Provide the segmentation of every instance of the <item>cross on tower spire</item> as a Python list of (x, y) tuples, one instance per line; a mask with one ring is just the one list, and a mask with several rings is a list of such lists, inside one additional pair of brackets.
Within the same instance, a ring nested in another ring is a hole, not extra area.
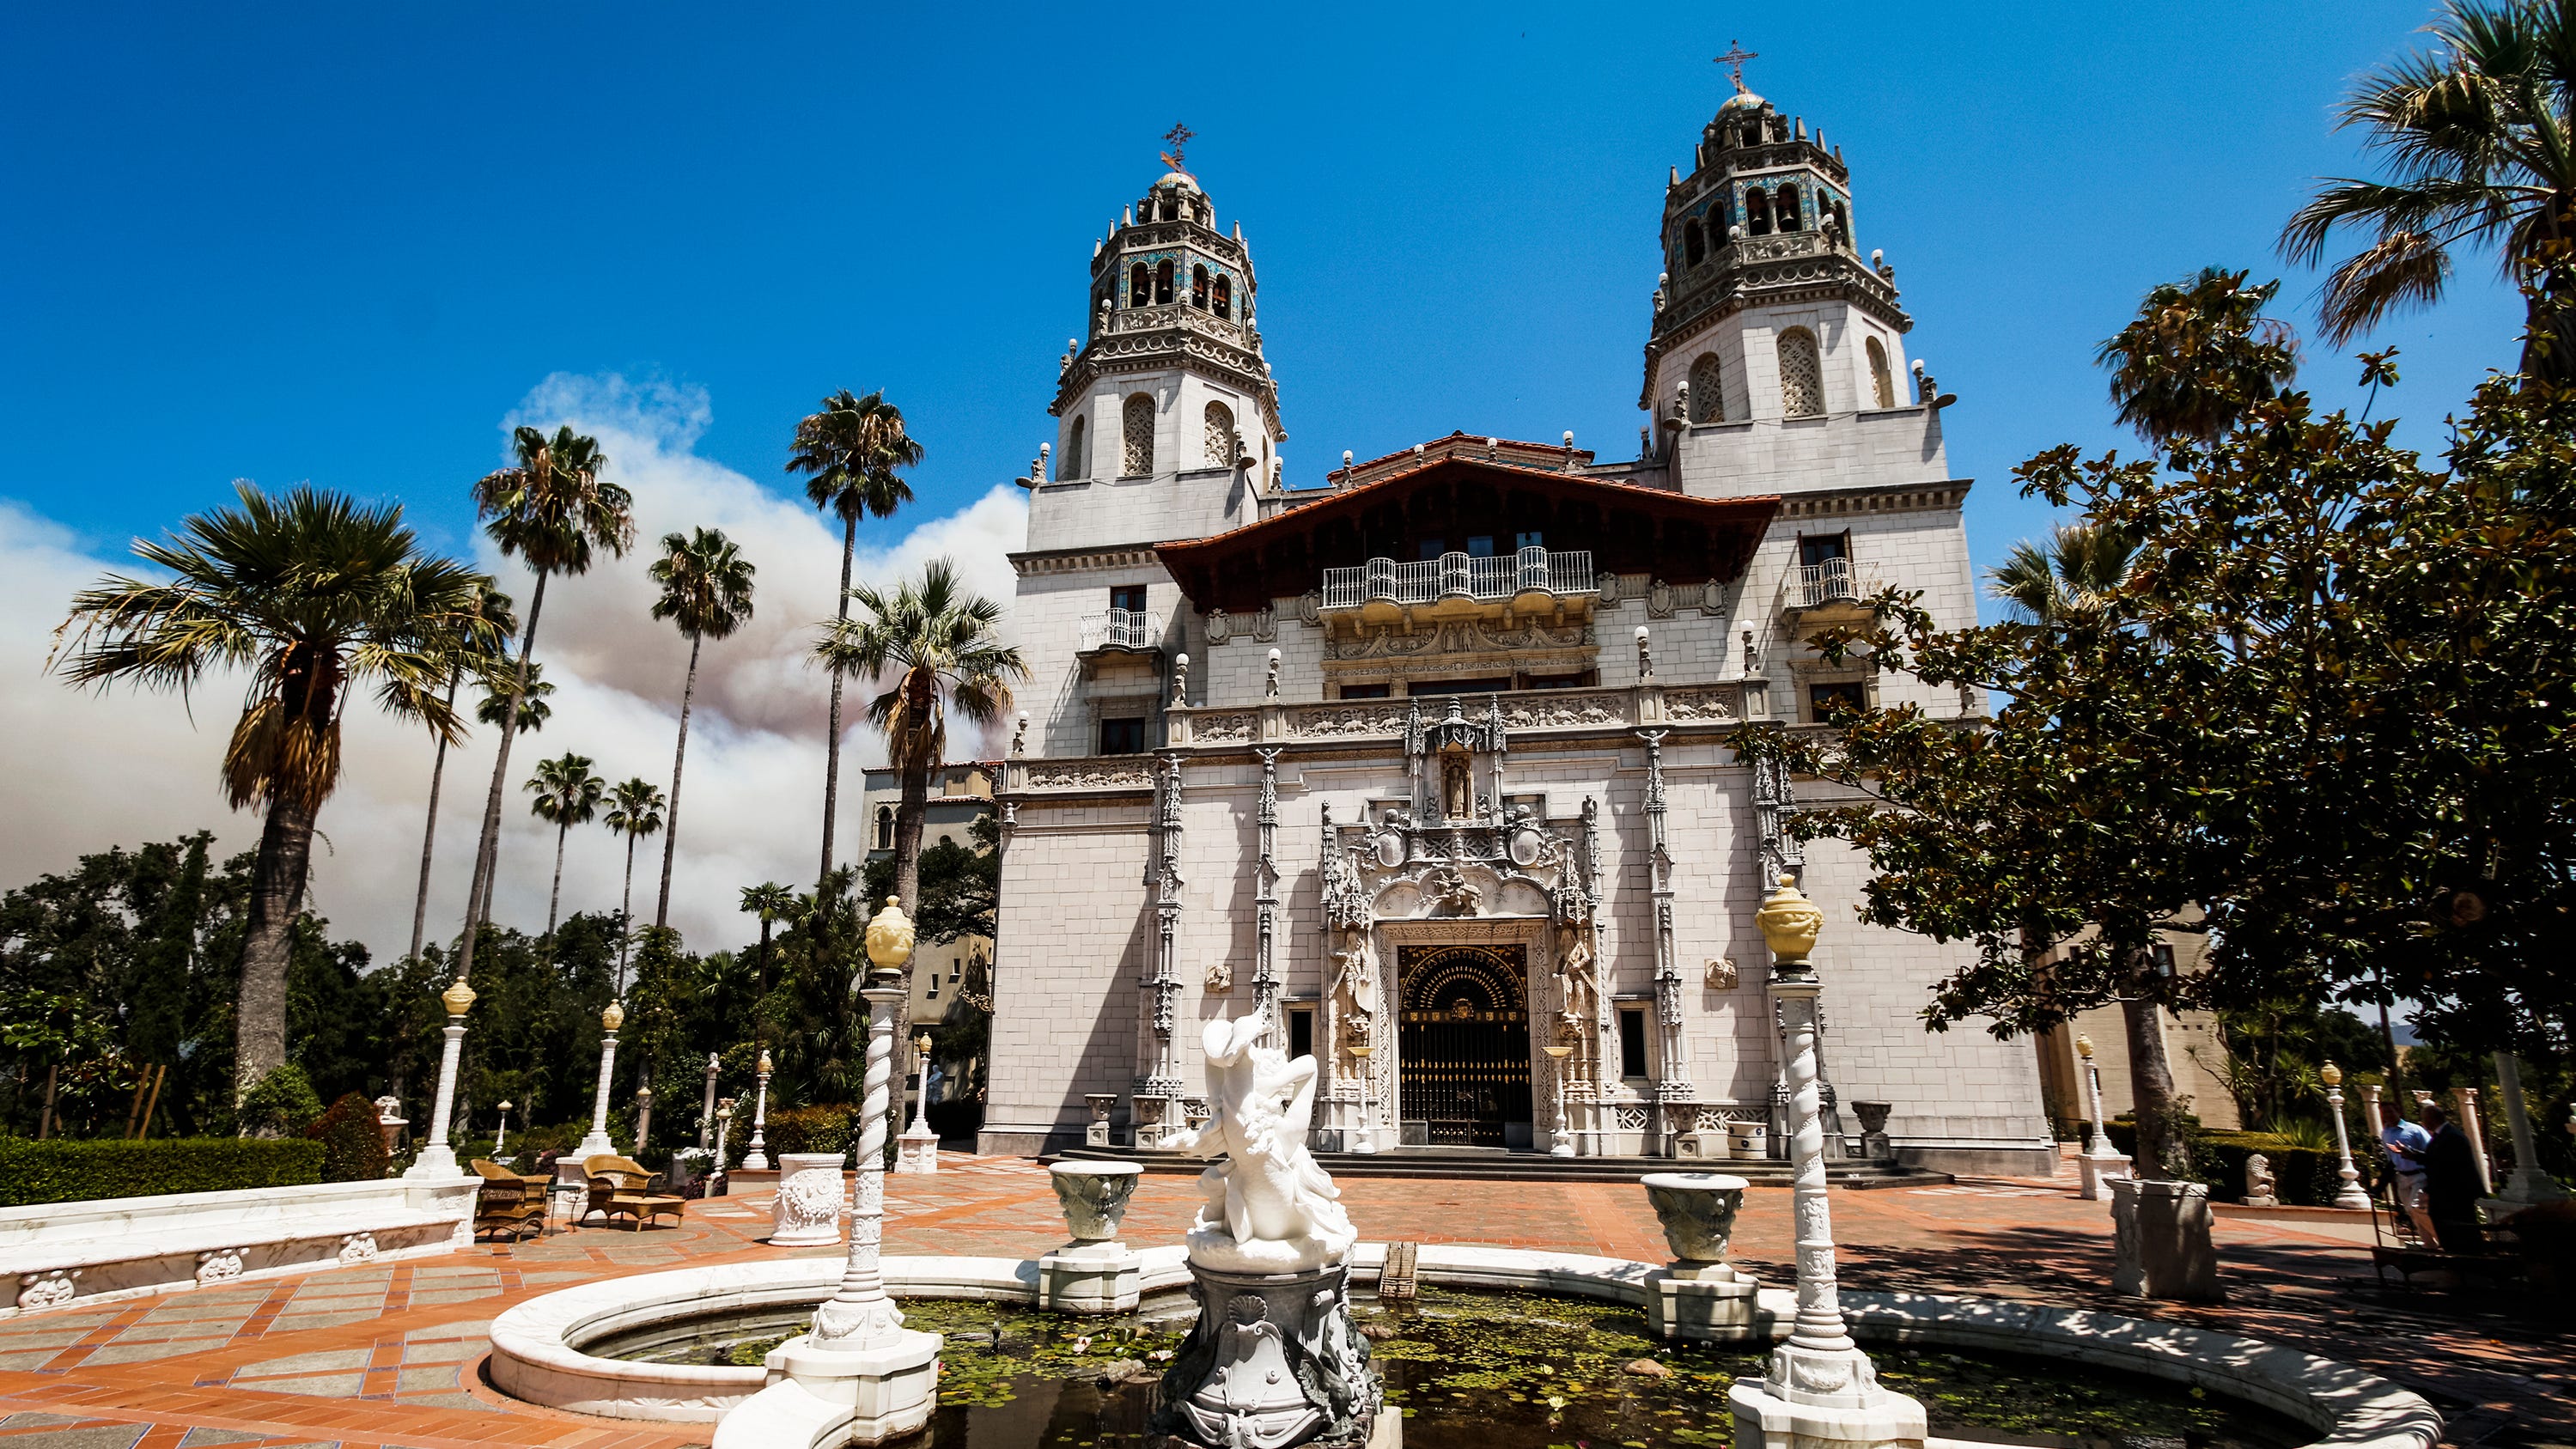
[(1174, 171), (1190, 176), (1184, 160), (1185, 145), (1196, 136), (1185, 124), (1176, 122), (1175, 126), (1162, 137), (1171, 148), (1161, 154), (1161, 159)]
[(1745, 93), (1746, 88), (1742, 75), (1743, 62), (1758, 58), (1758, 53), (1743, 50), (1738, 42), (1730, 38), (1730, 51), (1712, 59), (1714, 63), (1727, 66), (1736, 92), (1740, 94)]

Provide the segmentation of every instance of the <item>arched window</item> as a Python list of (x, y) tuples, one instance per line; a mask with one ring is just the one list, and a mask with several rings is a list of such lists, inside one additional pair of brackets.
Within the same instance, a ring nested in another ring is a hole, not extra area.
[(1881, 409), (1895, 406), (1894, 384), (1888, 356), (1885, 348), (1879, 339), (1873, 337), (1866, 340), (1865, 351), (1872, 378), (1875, 405)]
[(1214, 278), (1211, 290), (1211, 309), (1218, 318), (1229, 318), (1231, 314), (1231, 279), (1221, 274)]
[(1683, 247), (1686, 265), (1697, 266), (1705, 259), (1706, 247), (1703, 231), (1697, 219), (1686, 220), (1683, 230)]
[(1149, 476), (1154, 470), (1155, 403), (1151, 395), (1141, 393), (1128, 396), (1123, 407), (1122, 426), (1124, 450), (1121, 476), (1134, 477)]
[(1786, 233), (1801, 230), (1803, 222), (1798, 188), (1793, 184), (1784, 184), (1777, 188), (1774, 203), (1776, 224), (1779, 231)]
[(1715, 352), (1701, 355), (1692, 363), (1688, 376), (1690, 391), (1690, 422), (1707, 423), (1725, 421), (1722, 371), (1719, 359)]
[(1167, 222), (1178, 219), (1176, 198), (1171, 195), (1167, 194), (1162, 199), (1160, 205), (1160, 219)]
[(1847, 207), (1839, 198), (1833, 198), (1828, 203), (1834, 218), (1835, 226), (1846, 246), (1851, 245), (1851, 233)]
[(1129, 307), (1141, 307), (1149, 304), (1151, 293), (1151, 277), (1146, 265), (1139, 261), (1131, 267), (1129, 302)]
[(1793, 328), (1779, 335), (1777, 348), (1784, 412), (1789, 417), (1817, 416), (1825, 412), (1823, 379), (1817, 343), (1813, 334), (1803, 328)]
[(1239, 444), (1234, 415), (1224, 403), (1211, 401), (1204, 411), (1204, 462), (1209, 467), (1232, 466)]
[(1174, 263), (1167, 259), (1160, 262), (1155, 269), (1154, 302), (1167, 305), (1174, 301)]
[(892, 849), (894, 844), (895, 814), (891, 808), (881, 806), (877, 812), (875, 821), (876, 835), (876, 849), (884, 850)]
[(1751, 235), (1758, 236), (1770, 234), (1771, 228), (1770, 208), (1767, 193), (1759, 187), (1748, 190), (1745, 195), (1748, 230)]
[(1209, 306), (1209, 274), (1205, 266), (1194, 266), (1191, 275), (1191, 304), (1204, 311)]
[(1077, 416), (1070, 426), (1064, 455), (1059, 462), (1058, 480), (1080, 479), (1087, 475), (1087, 418)]

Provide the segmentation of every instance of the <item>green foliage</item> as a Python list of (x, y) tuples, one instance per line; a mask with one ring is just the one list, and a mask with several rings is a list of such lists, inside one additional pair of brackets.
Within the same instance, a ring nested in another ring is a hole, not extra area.
[[(2340, 1185), (2340, 1159), (2327, 1134), (2324, 1144), (2274, 1133), (2202, 1131), (2195, 1128), (2188, 1132), (2189, 1180), (2207, 1183), (2214, 1201), (2242, 1202), (2247, 1158), (2257, 1153), (2265, 1155), (2275, 1179), (2275, 1194), (2284, 1205), (2329, 1206)], [(2120, 1118), (2106, 1125), (2106, 1133), (2116, 1150), (2126, 1154), (2136, 1151), (2137, 1129), (2135, 1122)], [(2355, 1162), (2366, 1184), (2371, 1178), (2371, 1163), (2357, 1152)]]
[(240, 1127), (247, 1135), (263, 1137), (285, 1136), (301, 1134), (323, 1114), (322, 1105), (303, 1069), (290, 1063), (271, 1070), (245, 1094), (239, 1108)]
[(305, 1129), (305, 1135), (323, 1144), (321, 1168), (322, 1181), (378, 1181), (386, 1176), (389, 1156), (374, 1105), (369, 1100), (354, 1092), (342, 1095), (321, 1118)]
[(312, 1139), (180, 1138), (145, 1141), (0, 1138), (0, 1207), (60, 1202), (310, 1184), (321, 1181), (325, 1144)]
[(2299, 1000), (2278, 998), (2221, 1009), (2217, 1014), (2228, 1052), (2227, 1085), (2245, 1123), (2282, 1131), (2305, 1114), (2323, 1111), (2323, 1086), (2319, 1072), (2330, 1060), (2349, 1072), (2385, 1073), (2390, 1064), (2386, 1044), (2377, 1027), (2348, 1011)]
[[(997, 817), (987, 811), (970, 824), (971, 847), (949, 840), (935, 841), (920, 852), (918, 901), (913, 913), (919, 945), (926, 946), (971, 937), (992, 938), (996, 931), (1000, 877)], [(882, 853), (866, 861), (863, 899), (879, 902), (896, 893), (896, 856)]]
[(771, 1110), (766, 1119), (765, 1143), (773, 1158), (786, 1153), (848, 1152), (854, 1139), (855, 1107), (844, 1103)]

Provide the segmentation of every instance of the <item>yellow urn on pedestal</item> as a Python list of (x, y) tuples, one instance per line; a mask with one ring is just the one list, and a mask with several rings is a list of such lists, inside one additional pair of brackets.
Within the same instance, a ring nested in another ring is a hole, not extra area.
[(613, 1034), (622, 1027), (625, 1014), (620, 1003), (614, 1000), (603, 1010), (601, 1021), (606, 1032)]
[(462, 1017), (467, 1014), (477, 995), (463, 979), (459, 978), (440, 997), (451, 1017)]
[(1756, 912), (1755, 920), (1778, 964), (1786, 965), (1804, 962), (1815, 946), (1824, 920), (1822, 911), (1799, 891), (1793, 877), (1783, 873), (1778, 879), (1778, 885)]
[(915, 925), (901, 909), (898, 896), (888, 896), (882, 909), (870, 920), (865, 933), (865, 951), (879, 974), (889, 974), (899, 971), (913, 953), (915, 941)]

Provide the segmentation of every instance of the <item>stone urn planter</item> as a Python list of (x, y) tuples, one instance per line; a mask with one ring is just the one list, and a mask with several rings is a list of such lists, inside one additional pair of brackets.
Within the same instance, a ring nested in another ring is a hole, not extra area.
[(845, 1154), (781, 1154), (770, 1246), (801, 1247), (833, 1245), (841, 1241), (840, 1219), (846, 1197), (842, 1168)]
[(1142, 1257), (1118, 1239), (1121, 1222), (1143, 1169), (1135, 1162), (1062, 1162), (1050, 1166), (1051, 1181), (1071, 1234), (1071, 1242), (1039, 1259), (1040, 1305), (1050, 1311), (1080, 1314), (1099, 1314), (1130, 1311), (1140, 1303)]
[(1748, 1182), (1743, 1178), (1725, 1174), (1657, 1173), (1640, 1178), (1658, 1217), (1675, 1260), (1649, 1276), (1647, 1308), (1650, 1327), (1661, 1337), (1708, 1342), (1750, 1338), (1756, 1287), (1754, 1279), (1723, 1261)]
[(1861, 1126), (1861, 1155), (1866, 1160), (1879, 1160), (1892, 1156), (1892, 1149), (1885, 1128), (1894, 1107), (1891, 1103), (1854, 1101), (1850, 1105)]
[(1052, 1184), (1071, 1234), (1070, 1249), (1116, 1243), (1123, 1217), (1143, 1169), (1140, 1164), (1129, 1162), (1067, 1162), (1054, 1164), (1050, 1169)]

